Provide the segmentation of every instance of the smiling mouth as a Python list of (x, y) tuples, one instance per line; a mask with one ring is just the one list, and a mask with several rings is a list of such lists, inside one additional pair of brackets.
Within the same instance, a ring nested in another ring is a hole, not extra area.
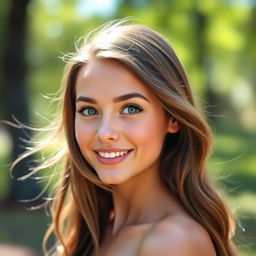
[(121, 162), (126, 159), (133, 150), (132, 149), (130, 150), (126, 150), (114, 152), (108, 152), (94, 151), (99, 162), (103, 164), (116, 164)]
[(128, 152), (128, 150), (124, 151), (116, 152), (98, 152), (99, 155), (104, 158), (115, 158), (117, 157), (126, 155)]

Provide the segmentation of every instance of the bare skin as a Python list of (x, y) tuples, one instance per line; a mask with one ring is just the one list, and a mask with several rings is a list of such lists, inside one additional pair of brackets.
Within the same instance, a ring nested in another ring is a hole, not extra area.
[[(154, 172), (150, 175), (138, 177), (138, 180), (143, 179), (139, 186), (132, 182), (134, 184), (126, 184), (124, 188), (120, 186), (118, 188), (119, 192), (123, 189), (128, 190), (128, 186), (130, 186), (129, 200), (126, 192), (126, 200), (117, 192), (113, 193), (114, 204), (115, 208), (115, 215), (113, 219), (109, 224), (109, 227), (105, 234), (104, 240), (101, 245), (100, 256), (159, 256), (196, 256), (216, 256), (215, 250), (209, 235), (204, 228), (188, 215), (184, 209), (165, 191)], [(153, 183), (155, 186), (148, 186)]]
[[(76, 138), (82, 153), (86, 159), (94, 168), (102, 182), (114, 185), (116, 189), (113, 193), (113, 216), (109, 222), (108, 228), (105, 232), (103, 241), (100, 247), (100, 256), (206, 256), (217, 256), (209, 235), (203, 227), (196, 222), (170, 194), (160, 182), (159, 157), (165, 135), (169, 133), (176, 133), (179, 129), (179, 125), (171, 117), (167, 118), (161, 105), (145, 84), (141, 81), (123, 65), (113, 60), (94, 60), (86, 65), (79, 73), (76, 86), (76, 106), (77, 112), (75, 120)], [(117, 163), (104, 154), (126, 151), (127, 157)], [(125, 95), (126, 100), (121, 101), (115, 100)], [(128, 98), (126, 96), (131, 94), (142, 95)]]

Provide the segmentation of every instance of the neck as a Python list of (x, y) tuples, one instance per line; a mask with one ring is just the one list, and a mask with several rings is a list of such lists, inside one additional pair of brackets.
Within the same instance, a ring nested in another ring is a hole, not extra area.
[(112, 230), (112, 234), (116, 234), (122, 227), (129, 225), (143, 224), (157, 221), (169, 215), (177, 205), (176, 201), (172, 198), (170, 194), (161, 183), (159, 174), (156, 169), (153, 169), (142, 172), (128, 181), (122, 184), (117, 186), (113, 193), (114, 216)]

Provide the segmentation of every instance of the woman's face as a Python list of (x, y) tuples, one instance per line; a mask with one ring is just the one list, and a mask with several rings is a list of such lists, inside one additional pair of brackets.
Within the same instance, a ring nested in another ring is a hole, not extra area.
[(107, 184), (120, 184), (150, 170), (158, 171), (158, 160), (162, 147), (164, 138), (167, 132), (176, 132), (178, 128), (176, 123), (167, 120), (163, 109), (156, 97), (150, 92), (146, 85), (142, 82), (126, 67), (117, 61), (104, 59), (106, 60), (94, 60), (90, 62), (79, 71), (78, 77), (76, 83), (76, 108), (75, 125), (76, 139), (83, 155), (87, 161), (95, 170), (101, 181)]

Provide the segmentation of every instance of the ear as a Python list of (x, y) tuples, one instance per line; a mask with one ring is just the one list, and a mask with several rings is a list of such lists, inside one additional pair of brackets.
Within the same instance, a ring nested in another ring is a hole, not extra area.
[(180, 129), (180, 127), (177, 121), (177, 120), (172, 117), (171, 117), (168, 124), (168, 132), (171, 133), (175, 133), (179, 131)]

